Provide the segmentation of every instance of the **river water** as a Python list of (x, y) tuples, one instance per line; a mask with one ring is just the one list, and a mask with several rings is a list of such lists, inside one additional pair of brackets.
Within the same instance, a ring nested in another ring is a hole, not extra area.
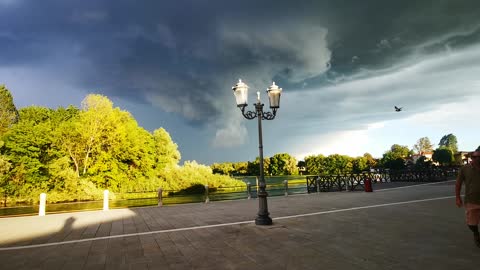
[[(306, 182), (301, 180), (305, 180), (305, 176), (277, 176), (273, 177), (265, 177), (265, 181), (267, 185), (267, 191), (270, 196), (285, 196), (285, 189), (284, 180), (290, 181), (295, 180), (295, 184), (288, 184), (288, 194), (293, 194), (306, 193)], [(46, 205), (46, 213), (56, 213), (82, 211), (97, 210), (103, 209), (103, 201), (89, 201), (87, 202), (59, 203)], [(248, 199), (248, 193), (246, 188), (232, 187), (228, 188), (220, 188), (215, 192), (210, 192), (208, 197), (209, 201)], [(158, 205), (158, 197), (145, 197), (145, 198), (122, 200), (113, 200), (109, 201), (109, 208), (126, 208)], [(189, 203), (196, 203), (205, 202), (206, 198), (205, 194), (192, 194), (188, 195), (163, 196), (161, 204), (165, 205)], [(33, 215), (38, 214), (39, 209), (38, 205), (29, 205), (31, 206), (9, 207), (0, 208), (0, 217), (14, 216)], [(256, 177), (235, 177), (238, 179), (251, 184), (250, 193), (251, 198), (257, 198), (257, 182)], [(149, 196), (152, 196), (152, 192), (149, 192)]]

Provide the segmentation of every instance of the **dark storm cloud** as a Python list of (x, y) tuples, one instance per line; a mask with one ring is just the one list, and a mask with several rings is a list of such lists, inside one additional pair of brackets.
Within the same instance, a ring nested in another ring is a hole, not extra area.
[[(0, 7), (0, 66), (8, 67), (29, 65), (41, 69), (54, 69), (59, 76), (68, 77), (79, 89), (100, 89), (105, 95), (132, 100), (141, 104), (153, 104), (168, 112), (177, 113), (193, 124), (201, 124), (215, 118), (226, 109), (214, 99), (230, 95), (229, 88), (240, 77), (249, 78), (252, 86), (267, 85), (274, 78), (291, 91), (315, 89), (320, 85), (334, 85), (355, 74), (369, 74), (365, 70), (384, 69), (394, 65), (421, 45), (436, 38), (441, 39), (430, 46), (421, 46), (422, 53), (436, 52), (450, 46), (459, 46), (478, 41), (478, 33), (475, 29), (479, 7), (478, 1), (405, 1), (391, 2), (375, 0), (365, 1), (181, 1), (170, 2), (149, 1), (50, 1), (5, 1)], [(444, 36), (451, 31), (464, 31), (465, 35)], [(334, 104), (342, 97), (329, 97)]]

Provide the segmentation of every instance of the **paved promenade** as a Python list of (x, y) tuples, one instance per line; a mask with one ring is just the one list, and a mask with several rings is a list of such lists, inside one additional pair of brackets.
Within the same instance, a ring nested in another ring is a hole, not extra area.
[(410, 187), (376, 190), (372, 193), (358, 192), (338, 192), (268, 198), (269, 210), (274, 222), (273, 226), (255, 226), (253, 220), (258, 209), (257, 199), (181, 205), (84, 212), (0, 219), (0, 269), (222, 269), (443, 269), (476, 269), (480, 262), (480, 249), (474, 245), (471, 234), (465, 225), (463, 209), (456, 208), (454, 201), (454, 182), (440, 183)]

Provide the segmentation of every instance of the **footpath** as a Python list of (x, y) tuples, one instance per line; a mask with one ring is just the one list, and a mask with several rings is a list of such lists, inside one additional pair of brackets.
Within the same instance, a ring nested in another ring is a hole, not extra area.
[(454, 181), (433, 184), (377, 189), (373, 192), (332, 192), (268, 198), (269, 213), (275, 223), (271, 226), (258, 226), (253, 223), (258, 209), (257, 199), (166, 206), (69, 213), (0, 219), (0, 269), (223, 269), (444, 269), (475, 269), (480, 261), (480, 249), (474, 245), (471, 234), (465, 225), (463, 209), (456, 208), (454, 200)]

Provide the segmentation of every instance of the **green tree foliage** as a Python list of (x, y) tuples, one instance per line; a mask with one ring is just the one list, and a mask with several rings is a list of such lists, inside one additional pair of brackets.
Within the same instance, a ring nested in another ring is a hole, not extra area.
[(47, 189), (52, 185), (48, 182), (49, 176), (48, 167), (51, 162), (57, 158), (59, 154), (57, 150), (52, 146), (54, 125), (50, 120), (53, 110), (42, 107), (33, 106), (24, 108), (19, 111), (19, 121), (8, 130), (4, 135), (5, 145), (2, 152), (7, 155), (13, 166), (10, 176), (10, 180), (11, 190), (15, 190), (16, 193), (31, 193), (35, 188)]
[[(336, 154), (326, 157), (322, 155), (315, 155), (307, 156), (304, 161), (298, 161), (287, 153), (279, 153), (270, 158), (264, 158), (264, 169), (265, 175), (297, 175), (300, 167), (306, 168), (306, 174), (332, 174), (357, 173), (367, 171), (368, 169), (377, 167), (378, 162), (370, 153), (365, 153), (364, 156), (354, 158), (344, 155), (340, 155)], [(214, 173), (223, 174), (246, 175), (259, 175), (259, 158), (257, 157), (255, 161), (249, 162), (227, 163), (215, 163), (210, 166)]]
[[(258, 166), (258, 163), (244, 162), (225, 162), (221, 163), (214, 163), (210, 166), (214, 174), (229, 175), (244, 176), (248, 175), (253, 172), (258, 174), (259, 169)], [(255, 169), (253, 166), (257, 166)], [(250, 170), (249, 168), (250, 165)], [(254, 175), (256, 174), (251, 174)]]
[(118, 108), (105, 96), (92, 94), (87, 96), (82, 103), (81, 109), (71, 106), (55, 110), (42, 107), (32, 106), (20, 109), (18, 121), (8, 126), (0, 141), (0, 191), (9, 196), (11, 201), (17, 200), (33, 202), (37, 201), (40, 192), (49, 192), (48, 201), (88, 200), (101, 198), (104, 187), (114, 192), (143, 191), (151, 191), (161, 187), (176, 189), (198, 184), (208, 184), (213, 187), (223, 185), (238, 186), (244, 184), (227, 176), (215, 176), (210, 168), (193, 162), (187, 162), (182, 166), (178, 166), (181, 155), (166, 129), (160, 128), (151, 133), (139, 126), (131, 114)]
[(324, 169), (326, 174), (337, 175), (335, 174), (340, 174), (351, 173), (353, 168), (353, 158), (350, 157), (345, 155), (333, 154), (334, 155), (329, 155), (324, 161)]
[(162, 170), (161, 176), (162, 180), (161, 185), (164, 190), (182, 190), (195, 185), (207, 185), (213, 189), (223, 187), (245, 186), (245, 183), (233, 179), (224, 175), (213, 174), (212, 169), (208, 166), (199, 164), (194, 161), (187, 161), (180, 167), (170, 167), (163, 171)]
[(412, 154), (412, 152), (407, 146), (403, 146), (396, 144), (395, 144), (391, 146), (391, 149), (384, 153), (381, 162), (385, 168), (396, 169), (403, 169), (405, 166), (406, 159)]
[[(251, 162), (248, 162), (247, 167), (248, 176), (249, 175), (260, 175), (260, 158), (258, 157), (256, 157), (255, 161)], [(271, 175), (271, 172), (269, 171), (270, 163), (270, 158), (264, 158), (263, 163), (264, 176), (265, 175)]]
[[(354, 168), (354, 158), (344, 155), (334, 154), (326, 157), (322, 155), (312, 156), (308, 156), (305, 158), (305, 162), (307, 169), (307, 174), (314, 174), (318, 175), (325, 174), (342, 174), (349, 173), (353, 172)], [(357, 165), (359, 169), (363, 170), (364, 165), (359, 164), (362, 162), (358, 162)]]
[(165, 129), (160, 128), (153, 131), (153, 136), (155, 144), (155, 154), (156, 158), (155, 162), (160, 170), (165, 168), (165, 167), (178, 165), (181, 158), (181, 154), (178, 150), (178, 147), (176, 143), (174, 143), (169, 134)]
[(373, 168), (377, 167), (377, 165), (378, 161), (374, 158), (373, 157), (370, 153), (364, 153), (363, 157), (367, 159), (367, 164), (368, 168)]
[(212, 172), (216, 174), (229, 175), (231, 175), (234, 171), (235, 173), (235, 169), (232, 163), (228, 162), (224, 162), (226, 163), (213, 163), (211, 166)]
[[(120, 127), (115, 125), (121, 121), (119, 116), (114, 114), (113, 104), (109, 99), (102, 95), (90, 94), (82, 102), (82, 110), (78, 119), (79, 123), (76, 127), (80, 134), (80, 141), (79, 143), (84, 150), (79, 158), (82, 174), (86, 174), (87, 170), (92, 163), (90, 160), (92, 155), (96, 154), (100, 156), (100, 152), (103, 145), (107, 145), (104, 139), (111, 141), (115, 141), (116, 130)], [(109, 136), (111, 132), (115, 132), (113, 136)]]
[(438, 148), (433, 152), (432, 159), (436, 162), (437, 162), (441, 165), (451, 165), (451, 164), (454, 160), (454, 156), (452, 150), (449, 148), (445, 146), (443, 146)]
[(248, 175), (248, 162), (235, 162), (237, 163), (233, 163), (234, 170), (235, 174), (240, 175)]
[(446, 148), (451, 150), (454, 154), (458, 152), (458, 149), (457, 140), (456, 136), (450, 133), (451, 134), (445, 135), (441, 138), (441, 139), (439, 143), (439, 148), (445, 147)]
[(281, 154), (276, 154), (272, 157), (270, 159), (270, 163), (269, 170), (271, 174), (276, 176), (281, 175), (298, 175), (298, 171), (297, 162), (295, 158), (286, 153), (279, 153)]
[[(11, 194), (11, 186), (9, 182), (9, 173), (12, 167), (12, 165), (6, 156), (0, 154), (0, 194), (4, 195), (8, 195)], [(0, 141), (0, 149), (3, 145), (3, 141)], [(4, 202), (4, 206), (6, 206), (6, 202)]]
[[(272, 157), (268, 158), (264, 158), (264, 174), (277, 176), (282, 175), (298, 175), (298, 171), (297, 162), (295, 158), (286, 153), (279, 153), (281, 154), (276, 154)], [(213, 172), (217, 174), (228, 175), (259, 175), (259, 156), (254, 161), (250, 162), (239, 162), (233, 163), (229, 162), (219, 163), (214, 163), (210, 166)]]
[(428, 137), (421, 137), (414, 146), (414, 148), (416, 151), (416, 152), (420, 154), (433, 151), (433, 145)]
[(352, 160), (352, 172), (355, 173), (360, 173), (368, 170), (370, 166), (368, 164), (368, 159), (365, 157), (357, 157)]
[(307, 173), (308, 174), (316, 175), (325, 174), (325, 156), (321, 155), (312, 155), (305, 157), (305, 161)]
[(0, 85), (0, 137), (6, 132), (11, 125), (17, 122), (18, 118), (18, 113), (13, 101), (11, 94), (8, 89), (4, 85)]

